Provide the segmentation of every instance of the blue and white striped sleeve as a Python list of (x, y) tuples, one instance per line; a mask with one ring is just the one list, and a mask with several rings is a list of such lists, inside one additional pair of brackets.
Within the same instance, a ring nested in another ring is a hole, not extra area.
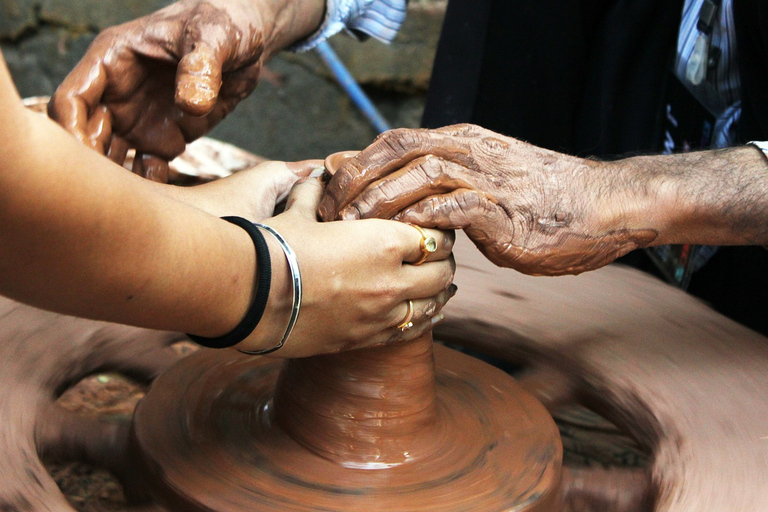
[(768, 141), (751, 141), (746, 144), (751, 145), (752, 145), (756, 147), (761, 150), (764, 156), (768, 159)]
[(387, 43), (392, 42), (405, 18), (407, 0), (327, 0), (325, 18), (319, 29), (308, 38), (290, 48), (294, 51), (304, 51), (314, 48), (317, 44), (344, 30), (358, 39), (361, 33)]

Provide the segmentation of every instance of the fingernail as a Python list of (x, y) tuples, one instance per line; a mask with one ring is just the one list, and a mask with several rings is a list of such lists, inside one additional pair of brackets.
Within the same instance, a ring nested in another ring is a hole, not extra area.
[(439, 314), (431, 318), (431, 325), (433, 326), (441, 322), (445, 319), (445, 317), (443, 313), (439, 313)]
[(340, 218), (344, 220), (360, 220), (360, 213), (357, 207), (349, 206), (344, 209), (340, 214)]
[(309, 178), (317, 178), (322, 177), (325, 172), (325, 168), (323, 167), (319, 167), (317, 168), (316, 168), (310, 173)]
[(323, 198), (325, 199), (322, 199), (318, 207), (318, 215), (325, 220), (330, 220), (327, 218), (328, 210), (328, 209), (326, 205), (327, 199), (328, 198)]

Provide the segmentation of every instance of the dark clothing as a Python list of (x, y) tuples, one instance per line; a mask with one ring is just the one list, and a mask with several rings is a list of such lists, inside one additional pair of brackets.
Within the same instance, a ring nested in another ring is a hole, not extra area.
[(737, 44), (740, 65), (739, 70), (742, 83), (742, 114), (739, 124), (739, 134), (742, 142), (753, 140), (768, 140), (768, 3), (763, 0), (734, 0), (734, 17), (736, 26)]
[[(472, 122), (501, 133), (525, 140), (536, 145), (572, 154), (607, 155), (650, 150), (657, 148), (666, 80), (674, 58), (676, 36), (682, 10), (682, 0), (582, 0), (566, 2), (549, 0), (531, 2), (520, 0), (450, 0), (437, 55), (423, 125), (433, 127), (460, 122)], [(463, 104), (446, 110), (444, 101), (462, 96)], [(450, 34), (470, 25), (475, 25), (459, 38)], [(470, 51), (463, 49), (472, 36)]]
[[(530, 143), (569, 154), (607, 158), (660, 152), (665, 99), (675, 55), (683, 0), (574, 0), (567, 2), (548, 0), (450, 0), (435, 62), (423, 123), (428, 128), (468, 121)], [(755, 247), (723, 247), (691, 280), (689, 291), (711, 303), (716, 310), (768, 335), (768, 251)], [(742, 114), (739, 130), (741, 144), (750, 140), (768, 140), (768, 2), (757, 0), (733, 0), (742, 87)], [(646, 254), (638, 250), (621, 261), (658, 275)]]

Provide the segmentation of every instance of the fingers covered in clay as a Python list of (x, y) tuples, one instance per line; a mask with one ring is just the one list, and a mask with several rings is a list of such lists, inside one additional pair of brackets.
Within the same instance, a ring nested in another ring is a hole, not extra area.
[(167, 183), (169, 174), (169, 165), (167, 160), (153, 155), (140, 152), (137, 152), (133, 161), (132, 168), (132, 172), (150, 180), (161, 183)]
[(223, 58), (219, 56), (209, 44), (203, 43), (195, 46), (192, 51), (183, 56), (179, 62), (176, 79), (175, 102), (180, 108), (191, 115), (202, 116), (210, 113), (216, 102), (222, 83), (222, 72)]
[(81, 61), (65, 79), (54, 95), (49, 107), (49, 115), (84, 143), (122, 164), (125, 157), (125, 151), (112, 151), (113, 139), (119, 138), (142, 155), (152, 155), (152, 161), (139, 158), (133, 172), (154, 180), (167, 179), (167, 163), (184, 151), (186, 144), (208, 132), (256, 87), (265, 56), (263, 25), (272, 21), (265, 17), (262, 4), (240, 0), (220, 3), (189, 1), (178, 2), (150, 15), (106, 30), (97, 36)]
[(484, 254), (497, 265), (511, 267), (526, 273), (552, 275), (576, 273), (597, 268), (636, 248), (647, 246), (656, 238), (651, 223), (632, 225), (635, 220), (626, 215), (626, 202), (641, 204), (644, 198), (637, 198), (638, 182), (633, 173), (617, 173), (603, 163), (560, 154), (472, 125), (456, 125), (433, 130), (392, 130), (381, 135), (367, 148), (345, 161), (331, 178), (318, 212), (325, 219), (393, 218), (423, 226), (445, 229), (464, 229)]
[(498, 243), (499, 239), (503, 240), (506, 233), (514, 233), (516, 229), (504, 210), (497, 203), (486, 196), (483, 192), (472, 189), (459, 189), (445, 194), (430, 196), (402, 210), (395, 218), (401, 221), (443, 229), (464, 229), (490, 260), (500, 266), (511, 266), (507, 263), (511, 246)]
[[(346, 220), (362, 218), (392, 218), (404, 209), (430, 196), (447, 193), (459, 189), (476, 189), (477, 176), (473, 176), (473, 172), (461, 165), (432, 155), (428, 155), (411, 161), (402, 168), (387, 175), (370, 184), (362, 193), (350, 201), (339, 213), (339, 217)], [(465, 226), (450, 226), (451, 228)]]
[[(370, 146), (349, 160), (342, 166), (329, 183), (319, 209), (321, 216), (327, 220), (337, 217), (344, 208), (373, 182), (403, 168), (412, 162), (431, 155), (461, 164), (466, 161), (471, 151), (468, 144), (475, 136), (474, 132), (469, 132), (466, 136), (458, 129), (448, 134), (435, 130), (395, 129), (379, 135)], [(458, 138), (454, 133), (462, 133)]]
[[(87, 55), (76, 66), (73, 70), (64, 80), (48, 104), (48, 113), (50, 117), (61, 125), (81, 142), (94, 149), (103, 151), (106, 140), (92, 135), (90, 122), (91, 112), (96, 112), (107, 85), (107, 74), (101, 60)], [(98, 48), (98, 39), (90, 46), (94, 49)], [(105, 137), (112, 134), (106, 133)]]

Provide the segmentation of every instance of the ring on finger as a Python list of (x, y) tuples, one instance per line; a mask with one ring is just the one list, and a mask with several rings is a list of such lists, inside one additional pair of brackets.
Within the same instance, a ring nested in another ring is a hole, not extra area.
[(396, 328), (403, 332), (409, 329), (413, 326), (412, 320), (414, 313), (413, 301), (408, 299), (407, 304), (407, 311), (405, 317), (401, 323), (396, 326)]
[(421, 257), (418, 261), (412, 264), (417, 266), (422, 264), (430, 254), (436, 252), (437, 248), (437, 242), (435, 238), (427, 234), (422, 227), (409, 223), (409, 225), (418, 230), (421, 236), (420, 245), (420, 249), (422, 253)]

